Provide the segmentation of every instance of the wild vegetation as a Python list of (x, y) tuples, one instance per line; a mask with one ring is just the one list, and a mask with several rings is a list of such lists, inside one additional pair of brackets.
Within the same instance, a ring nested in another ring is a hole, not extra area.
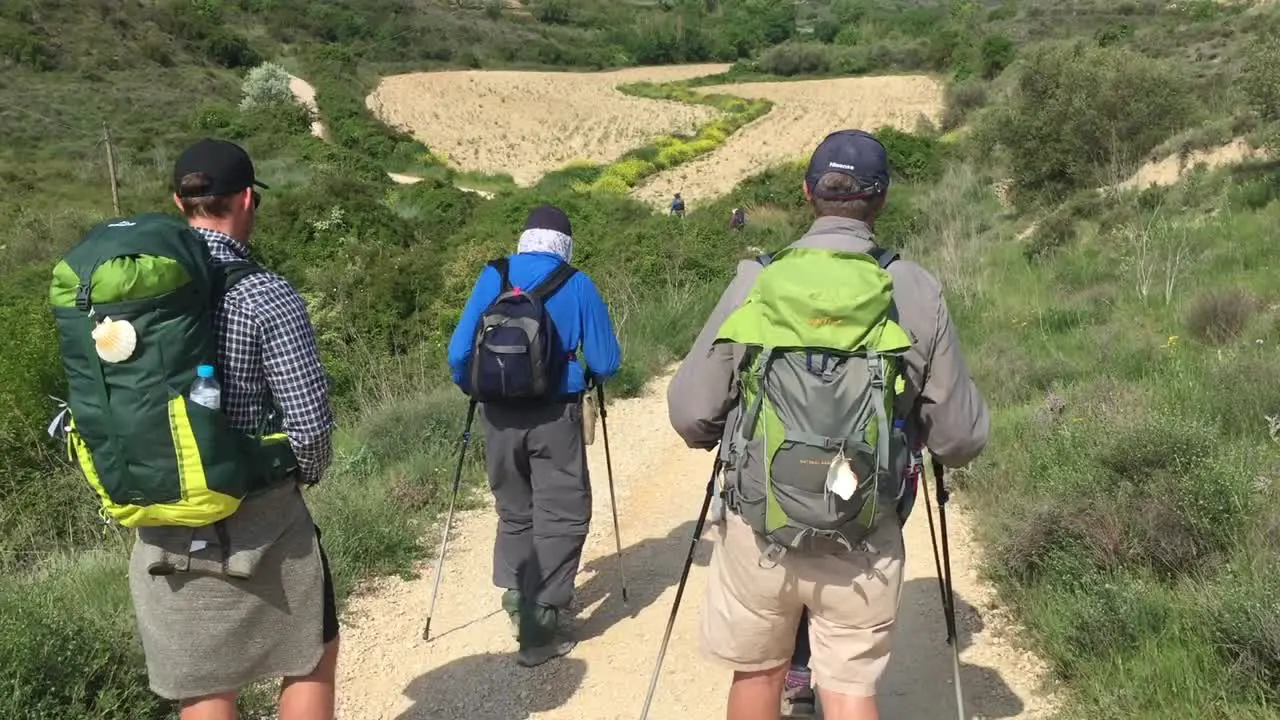
[[(690, 95), (697, 87), (737, 79), (915, 70), (946, 73), (949, 101), (942, 127), (884, 133), (899, 173), (879, 236), (941, 276), (971, 364), (997, 415), (990, 453), (954, 477), (986, 548), (988, 571), (1065, 688), (1070, 717), (1274, 718), (1280, 699), (1280, 384), (1273, 371), (1280, 303), (1270, 279), (1280, 188), (1272, 162), (1195, 172), (1173, 187), (1103, 191), (1153, 154), (1183, 153), (1242, 135), (1271, 151), (1280, 135), (1280, 14), (1273, 7), (1203, 1), (898, 3), (891, 0), (663, 2), (651, 6), (581, 0), (532, 0), (528, 4), (173, 0), (155, 3), (15, 1), (0, 9), (0, 177), (7, 192), (0, 199), (0, 321), (8, 332), (0, 357), (0, 659), (0, 716), (163, 719), (173, 711), (148, 693), (123, 576), (129, 537), (97, 519), (88, 489), (43, 433), (62, 383), (46, 296), (51, 264), (90, 224), (113, 213), (102, 126), (111, 130), (123, 212), (168, 208), (165, 183), (173, 156), (186, 141), (212, 133), (244, 143), (268, 182), (254, 251), (303, 290), (317, 326), (343, 424), (333, 474), (312, 496), (344, 599), (361, 577), (405, 571), (421, 555), (443, 501), (464, 403), (443, 375), (443, 347), (480, 263), (510, 250), (523, 215), (539, 201), (557, 202), (574, 218), (577, 263), (593, 275), (611, 303), (627, 362), (611, 393), (629, 393), (683, 352), (737, 260), (750, 247), (776, 249), (806, 227), (798, 165), (773, 167), (676, 222), (622, 194), (654, 170), (689, 160), (768, 109), (767, 103)], [(726, 113), (691, 138), (661, 138), (604, 166), (570, 165), (524, 190), (504, 183), (492, 201), (455, 188), (462, 175), (412, 137), (374, 121), (363, 99), (382, 73), (433, 67), (557, 66), (586, 68), (701, 60), (738, 61), (728, 75), (674, 85), (631, 87), (636, 94), (710, 103)], [(243, 105), (245, 75), (267, 59), (313, 81), (332, 142), (314, 138), (302, 108), (255, 90)], [(729, 207), (748, 208), (749, 227), (740, 235), (725, 230)], [(387, 170), (421, 174), (419, 185), (395, 185)]]

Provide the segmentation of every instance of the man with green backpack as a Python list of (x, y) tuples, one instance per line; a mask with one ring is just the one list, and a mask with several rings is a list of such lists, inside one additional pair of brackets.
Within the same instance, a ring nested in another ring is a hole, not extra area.
[(805, 236), (774, 255), (744, 260), (668, 387), (670, 421), (689, 447), (718, 450), (726, 515), (716, 532), (701, 630), (703, 652), (736, 672), (728, 701), (728, 720), (776, 720), (802, 613), (808, 616), (813, 676), (827, 720), (877, 720), (876, 687), (887, 665), (903, 580), (904, 549), (900, 519), (913, 501), (908, 472), (912, 447), (922, 443), (948, 467), (965, 465), (984, 449), (989, 431), (988, 410), (968, 371), (938, 281), (923, 268), (874, 243), (874, 219), (884, 208), (890, 183), (887, 153), (878, 140), (861, 130), (843, 130), (828, 135), (812, 155), (802, 188), (817, 218)]
[(205, 139), (184, 150), (174, 168), (174, 199), (186, 220), (156, 213), (111, 219), (92, 228), (55, 266), (50, 294), (69, 391), (66, 407), (52, 431), (62, 430), (71, 455), (102, 502), (101, 516), (137, 531), (128, 578), (152, 691), (180, 704), (182, 720), (235, 720), (237, 692), (260, 679), (282, 678), (280, 720), (332, 719), (339, 630), (328, 564), (300, 487), (317, 484), (330, 464), (333, 417), (314, 332), (301, 297), (284, 279), (259, 267), (250, 258), (249, 245), (260, 197), (250, 156), (230, 142)]

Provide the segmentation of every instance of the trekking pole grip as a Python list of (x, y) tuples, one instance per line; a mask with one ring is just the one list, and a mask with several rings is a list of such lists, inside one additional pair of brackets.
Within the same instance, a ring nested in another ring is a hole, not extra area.
[(466, 423), (464, 427), (463, 439), (464, 443), (470, 441), (471, 430), (472, 424), (476, 410), (477, 402), (473, 397), (469, 402)]

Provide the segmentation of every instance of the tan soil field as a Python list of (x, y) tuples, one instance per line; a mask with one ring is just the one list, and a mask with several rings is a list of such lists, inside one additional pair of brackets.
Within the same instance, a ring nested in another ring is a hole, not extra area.
[(629, 69), (598, 73), (496, 71), (455, 71), (405, 74), (384, 78), (365, 102), (385, 123), (405, 128), (434, 151), (443, 153), (453, 167), (463, 170), (510, 174), (519, 185), (532, 185), (545, 174), (578, 159), (604, 164), (664, 133), (695, 131), (697, 126), (715, 117), (718, 111), (708, 107), (630, 97), (615, 89), (618, 84), (640, 81), (662, 82), (719, 73), (729, 69), (727, 64), (706, 64)]
[(885, 125), (912, 131), (921, 115), (937, 123), (943, 110), (943, 86), (931, 77), (902, 75), (788, 82), (745, 83), (698, 88), (703, 93), (722, 93), (751, 98), (766, 98), (776, 103), (771, 112), (735, 133), (718, 149), (688, 163), (654, 175), (633, 191), (638, 198), (657, 207), (665, 207), (674, 192), (681, 192), (689, 212), (699, 203), (729, 192), (742, 180), (774, 164), (807, 156), (828, 132), (848, 128), (874, 129)]

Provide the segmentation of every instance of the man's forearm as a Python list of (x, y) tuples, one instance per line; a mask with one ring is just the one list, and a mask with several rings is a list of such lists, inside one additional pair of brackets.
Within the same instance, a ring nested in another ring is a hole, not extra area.
[(288, 436), (295, 456), (298, 461), (301, 478), (305, 484), (314, 484), (320, 481), (331, 464), (332, 456), (332, 431), (325, 430), (313, 432), (289, 432)]

